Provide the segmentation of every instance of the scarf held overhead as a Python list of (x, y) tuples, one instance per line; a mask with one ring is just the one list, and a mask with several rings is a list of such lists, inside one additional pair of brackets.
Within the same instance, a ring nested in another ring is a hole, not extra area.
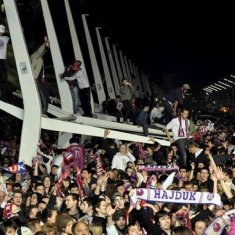
[(159, 172), (174, 171), (178, 171), (179, 169), (179, 167), (177, 165), (173, 164), (169, 165), (160, 165), (154, 166), (150, 165), (144, 166), (146, 165), (140, 166), (138, 166), (138, 170), (141, 171), (151, 171), (156, 172), (154, 171)]
[(140, 189), (136, 189), (131, 197), (132, 204), (136, 204), (138, 198), (139, 199), (150, 201), (175, 203), (198, 204), (214, 204), (218, 206), (221, 206), (222, 204), (220, 195), (215, 193), (201, 192), (186, 192), (167, 190), (160, 190), (152, 189), (138, 188)]

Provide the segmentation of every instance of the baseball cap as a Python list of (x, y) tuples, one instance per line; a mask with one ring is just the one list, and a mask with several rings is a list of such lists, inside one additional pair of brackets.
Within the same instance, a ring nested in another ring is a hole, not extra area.
[(187, 90), (191, 89), (190, 88), (189, 84), (183, 84), (183, 89)]
[(15, 235), (32, 235), (33, 234), (31, 230), (27, 227), (21, 226), (23, 227), (18, 228), (15, 233)]

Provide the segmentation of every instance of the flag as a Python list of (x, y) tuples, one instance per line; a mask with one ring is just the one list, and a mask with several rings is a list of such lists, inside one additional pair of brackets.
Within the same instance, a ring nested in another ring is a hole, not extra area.
[(74, 171), (81, 170), (84, 168), (84, 149), (81, 145), (77, 144), (72, 144), (67, 148), (67, 152), (65, 152), (63, 156), (64, 158), (64, 165), (69, 165), (73, 167)]
[(23, 162), (19, 162), (15, 164), (13, 164), (13, 165), (3, 169), (5, 169), (5, 170), (11, 173), (15, 174), (19, 173), (23, 174), (26, 173), (26, 169)]

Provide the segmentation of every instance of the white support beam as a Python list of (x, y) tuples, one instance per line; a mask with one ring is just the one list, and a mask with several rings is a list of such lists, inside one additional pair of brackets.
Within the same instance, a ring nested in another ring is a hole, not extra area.
[[(66, 112), (61, 110), (62, 109), (58, 107), (53, 105), (54, 104), (49, 104), (48, 109), (48, 113), (49, 113), (56, 117), (61, 118), (71, 116), (71, 113)], [(99, 114), (100, 110), (96, 110), (98, 111), (94, 114), (97, 116), (97, 119), (109, 121), (114, 122), (118, 121), (116, 120), (118, 119), (114, 116), (109, 115), (100, 113)], [(15, 92), (13, 92), (11, 93), (21, 99), (23, 98), (21, 93)], [(50, 97), (51, 100), (55, 100), (57, 104), (59, 102), (61, 101), (54, 98), (55, 97)], [(62, 146), (59, 147), (63, 148)]]
[[(41, 105), (39, 95), (35, 81), (32, 73), (31, 66), (31, 62), (29, 57), (27, 48), (24, 36), (22, 30), (23, 28), (20, 21), (15, 1), (4, 0), (4, 3), (7, 20), (11, 37), (16, 64), (18, 74), (21, 88), (23, 95), (24, 93), (23, 100), (24, 107), (23, 122), (20, 144), (19, 161), (23, 161), (24, 160), (26, 164), (31, 165), (33, 156), (35, 156), (37, 152), (37, 145), (39, 140), (41, 129), (40, 127), (41, 123)], [(5, 111), (11, 114), (15, 113), (18, 117), (23, 115), (19, 113), (19, 109), (13, 110), (12, 106), (10, 106), (1, 102), (0, 109), (7, 108)]]
[(130, 61), (133, 72), (133, 74), (135, 77), (135, 85), (136, 89), (138, 86), (140, 90), (142, 90), (141, 87), (141, 85), (137, 76), (137, 75), (134, 63)]
[[(81, 124), (99, 127), (105, 128), (131, 132), (142, 133), (143, 131), (141, 127), (140, 128), (136, 126), (127, 124), (119, 123), (113, 120), (113, 121), (106, 120), (106, 118), (104, 117), (98, 119), (80, 116), (76, 118), (75, 122)], [(50, 104), (48, 109), (49, 113), (59, 118), (63, 118), (66, 117), (71, 116), (71, 114), (63, 111), (59, 108), (55, 106)], [(165, 136), (165, 135), (161, 130), (152, 128), (149, 128), (149, 131), (150, 135), (160, 135)], [(159, 128), (163, 128), (165, 127), (161, 127)]]
[[(42, 118), (42, 128), (44, 129), (56, 131), (61, 131), (80, 134), (83, 135), (89, 135), (93, 136), (102, 137), (104, 136), (104, 131), (105, 129), (85, 125), (70, 123), (72, 122), (68, 122), (52, 119), (46, 118)], [(153, 144), (149, 137), (147, 137), (131, 134), (118, 131), (110, 130), (110, 133), (107, 138), (124, 140), (127, 141), (131, 141), (143, 143)], [(170, 146), (170, 142), (166, 140), (156, 139), (155, 137), (155, 141), (164, 146)]]
[[(45, 21), (46, 28), (48, 37), (51, 42), (50, 47), (56, 78), (58, 88), (60, 96), (62, 110), (66, 111), (67, 112), (73, 113), (73, 108), (71, 92), (70, 91), (69, 86), (65, 80), (60, 78), (59, 74), (62, 74), (64, 71), (64, 64), (58, 41), (53, 22), (51, 14), (48, 3), (48, 0), (41, 0), (42, 9)], [(69, 133), (59, 133), (58, 144), (57, 142), (58, 147), (63, 148), (65, 148), (69, 143), (69, 139), (73, 136)], [(72, 12), (66, 12), (68, 13), (67, 18), (68, 16), (68, 20), (71, 20), (71, 16), (68, 14)], [(73, 34), (73, 38), (72, 43), (76, 40), (75, 36)], [(74, 30), (71, 24), (70, 30)], [(76, 53), (79, 53), (79, 49), (77, 46), (78, 52)], [(82, 58), (79, 59), (82, 61)], [(91, 105), (91, 107), (93, 106), (95, 105)]]
[[(68, 21), (69, 26), (70, 34), (72, 40), (73, 50), (75, 57), (76, 60), (78, 60), (82, 61), (82, 63), (81, 67), (83, 72), (88, 79), (89, 81), (89, 78), (87, 74), (86, 68), (83, 57), (81, 49), (78, 34), (79, 36), (79, 33), (75, 26), (69, 2), (68, 0), (64, 0), (65, 8)], [(91, 99), (91, 103), (92, 113), (94, 113), (95, 112), (94, 107), (94, 101), (93, 96), (91, 91), (90, 93)]]
[(122, 75), (123, 73), (124, 78), (128, 79), (128, 75), (126, 69), (124, 60), (123, 51), (119, 51), (119, 53), (121, 61)]
[(95, 81), (98, 98), (100, 107), (101, 107), (102, 103), (102, 102), (106, 100), (106, 98), (102, 81), (96, 57), (92, 41), (89, 30), (86, 18), (89, 15), (83, 14), (82, 16), (83, 24), (85, 32), (86, 39), (88, 47), (88, 49), (90, 57), (93, 74)]
[(58, 42), (57, 37), (52, 19), (49, 7), (48, 2), (47, 0), (41, 0), (42, 9), (45, 21), (46, 28), (48, 37), (51, 42), (50, 45), (50, 49), (52, 57), (55, 73), (57, 84), (59, 91), (61, 103), (62, 110), (72, 113), (73, 113), (73, 109), (71, 93), (69, 89), (69, 87), (66, 81), (65, 80), (60, 78), (59, 74), (63, 73), (64, 71), (64, 65), (60, 49)]
[[(96, 119), (83, 117), (76, 117), (78, 118), (74, 121), (77, 123), (92, 126), (100, 127), (109, 129), (113, 129), (123, 131), (134, 132), (139, 133), (143, 133), (143, 131), (142, 127), (138, 127), (133, 125), (123, 124), (122, 124), (115, 122), (110, 122), (103, 120)], [(150, 135), (160, 135), (165, 136), (165, 135), (162, 131), (162, 130), (157, 129), (149, 128), (149, 131)]]
[(140, 75), (141, 73), (140, 78), (141, 80), (143, 85), (144, 93), (144, 94), (148, 91), (146, 81), (145, 83), (145, 79), (144, 74), (141, 70)]
[(134, 73), (132, 63), (130, 59), (128, 61), (128, 65), (130, 70), (130, 74), (132, 81), (133, 86), (136, 88), (137, 84), (137, 83)]
[(122, 82), (122, 78), (124, 77), (122, 72), (120, 63), (116, 47), (117, 47), (117, 45), (113, 45), (113, 49), (115, 60), (117, 71), (120, 85)]
[[(55, 119), (43, 118), (42, 128), (45, 129), (55, 131), (59, 131), (63, 133), (73, 133), (103, 137), (104, 133), (104, 129), (109, 129), (114, 133), (107, 138), (115, 138), (128, 141), (132, 141), (139, 142), (140, 138), (145, 143), (152, 143), (148, 137), (141, 136), (134, 134), (125, 133), (125, 131), (142, 132), (142, 128), (139, 128), (135, 126), (130, 126), (130, 125), (111, 122), (90, 118), (82, 117), (77, 117), (76, 120), (71, 116), (64, 116), (66, 114), (61, 110), (61, 115), (56, 115), (61, 117)], [(24, 115), (24, 110), (20, 108), (14, 106), (0, 101), (1, 109), (5, 111), (22, 120)], [(162, 131), (155, 129), (148, 129), (152, 135), (158, 136), (159, 141), (157, 140), (160, 144), (168, 146), (169, 145), (169, 141), (163, 139), (164, 135)], [(55, 109), (55, 115), (59, 108), (54, 105)], [(113, 131), (113, 129), (120, 130), (124, 132), (117, 131)], [(70, 120), (71, 122), (67, 122)], [(61, 123), (58, 125), (56, 124)], [(102, 132), (99, 131), (102, 130)]]
[(132, 78), (130, 72), (129, 66), (128, 63), (127, 57), (125, 54), (124, 58), (124, 62), (127, 73), (127, 79), (131, 82), (129, 83), (133, 84)]
[(83, 57), (81, 49), (78, 34), (79, 36), (79, 32), (76, 29), (72, 15), (72, 14), (69, 2), (68, 0), (64, 0), (65, 8), (68, 21), (68, 24), (71, 38), (73, 47), (73, 49), (76, 61), (77, 60), (79, 60), (83, 62), (81, 66), (82, 69), (85, 75), (87, 76), (86, 68)]
[(116, 95), (120, 95), (120, 84), (117, 73), (114, 62), (112, 53), (110, 47), (109, 41), (109, 37), (105, 37), (105, 42), (107, 50), (110, 66), (112, 74), (114, 85), (114, 87)]
[(146, 88), (149, 93), (150, 95), (151, 93), (151, 91), (149, 82), (148, 78), (146, 74), (144, 74), (145, 81), (146, 85)]
[(144, 89), (143, 88), (142, 82), (141, 82), (139, 74), (138, 69), (135, 64), (133, 64), (133, 68), (135, 72), (135, 75), (137, 79), (137, 82), (141, 92), (142, 93)]
[(24, 117), (24, 113), (23, 109), (17, 107), (13, 105), (7, 103), (0, 100), (0, 109), (13, 116), (23, 121)]
[(116, 95), (114, 89), (111, 77), (108, 65), (105, 53), (102, 40), (100, 33), (100, 27), (96, 27), (96, 33), (98, 41), (99, 50), (100, 50), (101, 59), (103, 67), (104, 73), (108, 94), (111, 99), (115, 99)]

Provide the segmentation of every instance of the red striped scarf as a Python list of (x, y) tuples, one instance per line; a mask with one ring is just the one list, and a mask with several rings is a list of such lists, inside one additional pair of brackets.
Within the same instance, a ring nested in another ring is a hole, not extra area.
[(185, 133), (182, 127), (182, 118), (180, 114), (178, 117), (179, 122), (178, 137), (186, 137), (187, 139), (188, 135), (188, 120), (187, 119), (183, 120), (185, 121)]
[(102, 175), (104, 172), (103, 164), (102, 164), (100, 155), (101, 151), (98, 150), (97, 152), (92, 154), (91, 157), (91, 159), (95, 161), (96, 163), (96, 172), (98, 176)]
[(57, 196), (64, 197), (63, 193), (61, 189), (62, 183), (66, 178), (70, 176), (70, 166), (63, 166), (62, 171), (58, 180), (56, 184), (57, 192)]
[(80, 173), (80, 169), (79, 171), (78, 169), (76, 179), (76, 183), (78, 187), (78, 193), (80, 196), (81, 197), (85, 196), (84, 191), (83, 185), (82, 182), (82, 177)]

